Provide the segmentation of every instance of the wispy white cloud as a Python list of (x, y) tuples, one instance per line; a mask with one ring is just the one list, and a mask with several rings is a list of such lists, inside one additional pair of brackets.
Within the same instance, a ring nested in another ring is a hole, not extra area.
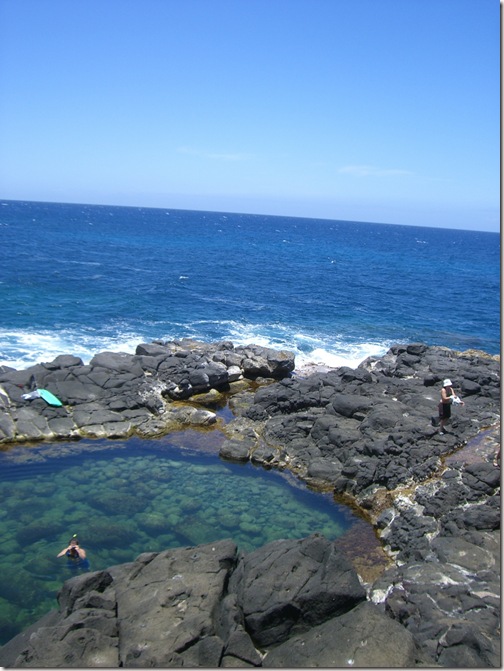
[(251, 154), (236, 152), (209, 152), (186, 146), (177, 147), (177, 153), (208, 159), (222, 161), (244, 161), (249, 160), (253, 157)]
[(343, 166), (338, 169), (338, 173), (353, 175), (359, 177), (369, 177), (404, 176), (412, 175), (413, 173), (409, 170), (390, 168), (381, 168), (370, 165), (346, 165), (348, 166)]

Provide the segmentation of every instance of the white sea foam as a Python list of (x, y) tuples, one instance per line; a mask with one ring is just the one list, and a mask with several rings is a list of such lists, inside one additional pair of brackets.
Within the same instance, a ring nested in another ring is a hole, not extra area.
[(285, 325), (268, 325), (240, 324), (231, 321), (228, 325), (231, 332), (230, 338), (235, 345), (255, 344), (276, 349), (285, 349), (293, 352), (296, 357), (296, 369), (301, 370), (313, 367), (326, 368), (335, 368), (343, 366), (354, 368), (367, 358), (371, 356), (380, 356), (386, 353), (392, 343), (387, 342), (347, 341), (342, 337), (328, 337), (323, 334), (317, 335), (295, 332)]
[(99, 351), (108, 351), (134, 353), (136, 345), (143, 341), (142, 337), (132, 334), (123, 334), (117, 337), (100, 337), (67, 331), (50, 331), (39, 332), (0, 330), (1, 345), (0, 350), (0, 364), (21, 370), (38, 363), (49, 362), (61, 354), (70, 354), (80, 357), (84, 363), (89, 363), (90, 359)]
[(367, 358), (371, 356), (380, 356), (384, 354), (388, 348), (385, 344), (369, 343), (361, 343), (350, 346), (346, 346), (342, 343), (339, 349), (333, 351), (322, 348), (316, 348), (309, 353), (300, 355), (297, 359), (297, 367), (302, 368), (306, 366), (317, 365), (333, 368), (344, 366), (355, 368)]
[(97, 352), (108, 351), (134, 353), (138, 344), (155, 340), (172, 340), (187, 337), (206, 342), (229, 340), (236, 346), (255, 345), (294, 352), (296, 360), (296, 371), (302, 373), (314, 368), (327, 369), (343, 366), (356, 367), (369, 356), (380, 356), (386, 352), (391, 343), (379, 342), (349, 342), (341, 337), (326, 337), (294, 331), (282, 324), (249, 324), (232, 321), (199, 321), (187, 324), (154, 323), (147, 325), (150, 333), (136, 332), (125, 324), (117, 324), (115, 329), (108, 329), (108, 333), (100, 333), (91, 329), (84, 331), (60, 330), (56, 331), (0, 330), (0, 364), (21, 370), (38, 363), (51, 361), (60, 354), (70, 354), (80, 357), (86, 365)]

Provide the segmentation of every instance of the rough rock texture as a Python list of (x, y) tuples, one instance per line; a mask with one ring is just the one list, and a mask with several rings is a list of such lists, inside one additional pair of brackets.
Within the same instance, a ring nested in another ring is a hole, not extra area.
[(415, 666), (423, 660), (411, 634), (369, 601), (355, 571), (337, 552), (334, 545), (323, 537), (314, 535), (298, 541), (277, 541), (243, 557), (231, 541), (140, 555), (134, 562), (73, 578), (66, 582), (58, 596), (60, 610), (27, 638), (20, 635), (0, 649), (0, 663), (5, 666), (26, 667), (226, 667), (338, 665), (387, 666)]
[[(442, 458), (500, 418), (500, 365), (496, 359), (472, 353), (458, 353), (445, 348), (411, 345), (393, 347), (383, 358), (369, 358), (355, 370), (343, 367), (327, 373), (315, 373), (306, 378), (292, 377), (259, 389), (251, 401), (241, 407), (233, 400), (234, 407), (241, 423), (253, 428), (258, 438), (250, 457), (258, 462), (281, 463), (312, 484), (330, 485), (338, 494), (349, 494), (358, 499), (364, 508), (379, 487), (389, 490), (424, 480), (439, 470)], [(441, 436), (431, 420), (437, 417), (437, 407), (443, 378), (449, 376), (465, 402), (465, 406), (454, 406), (450, 428)], [(262, 451), (270, 454), (266, 460), (261, 457)]]
[[(142, 436), (158, 435), (182, 426), (208, 426), (216, 421), (216, 413), (197, 407), (179, 407), (173, 401), (189, 399), (213, 390), (229, 392), (233, 384), (242, 379), (282, 378), (294, 371), (294, 356), (290, 353), (257, 346), (235, 347), (228, 341), (209, 344), (186, 339), (179, 341), (138, 344), (135, 355), (105, 352), (97, 353), (86, 366), (81, 359), (71, 355), (60, 355), (51, 362), (38, 364), (21, 371), (0, 365), (0, 443), (80, 438), (118, 438), (136, 434)], [(62, 401), (63, 407), (48, 406), (42, 399), (24, 400), (22, 395), (37, 388), (47, 388)]]
[(324, 539), (313, 538), (308, 541), (276, 541), (246, 556), (232, 578), (230, 587), (237, 595), (237, 602), (243, 614), (246, 629), (257, 643), (262, 646), (274, 645), (284, 641), (296, 631), (305, 629), (350, 609), (365, 598), (365, 592), (350, 564)]
[[(368, 359), (356, 370), (342, 368), (326, 373), (316, 373), (304, 379), (291, 378), (258, 390), (248, 404), (233, 399), (238, 417), (232, 440), (236, 443), (241, 431), (249, 441), (252, 428), (257, 437), (255, 446), (249, 447), (251, 461), (288, 468), (313, 485), (332, 488), (336, 495), (358, 504), (368, 516), (395, 565), (367, 590), (370, 599), (410, 632), (432, 664), (443, 666), (500, 666), (500, 469), (491, 464), (494, 452), (469, 463), (450, 456), (487, 427), (500, 422), (500, 361), (476, 352), (459, 353), (443, 348), (412, 345), (393, 347), (382, 359)], [(450, 377), (466, 405), (453, 407), (451, 424), (441, 436), (435, 421), (440, 388), (444, 377)]]
[[(49, 437), (73, 435), (116, 435), (122, 422), (141, 435), (166, 432), (176, 424), (174, 412), (204, 424), (215, 397), (208, 388), (234, 392), (228, 401), (235, 418), (222, 428), (227, 438), (220, 450), (221, 457), (290, 470), (308, 483), (359, 507), (372, 525), (393, 563), (374, 583), (359, 581), (333, 545), (320, 538), (274, 543), (240, 558), (230, 542), (140, 557), (135, 563), (105, 571), (87, 597), (75, 583), (63, 589), (57, 623), (36, 630), (28, 645), (24, 633), (0, 650), (0, 663), (22, 665), (86, 666), (89, 658), (105, 665), (146, 666), (385, 666), (500, 667), (500, 469), (492, 465), (494, 447), (481, 453), (474, 445), (489, 433), (500, 443), (500, 361), (481, 352), (460, 352), (417, 344), (393, 346), (382, 358), (369, 358), (355, 370), (345, 367), (304, 377), (291, 375), (292, 357), (256, 348), (243, 351), (226, 342), (212, 346), (155, 344), (141, 346), (134, 357), (101, 353), (86, 367), (67, 356), (36, 368), (37, 383), (58, 394), (67, 405), (61, 409), (50, 408), (41, 401), (22, 402), (17, 384), (30, 388), (30, 373), (5, 370), (0, 374), (0, 429), (4, 442)], [(449, 376), (466, 405), (454, 407), (448, 430), (441, 436), (435, 422), (442, 379)], [(266, 376), (270, 383), (232, 387), (237, 368), (252, 378)], [(130, 613), (137, 602), (149, 615), (139, 617)], [(183, 375), (176, 377), (178, 358), (185, 364)], [(206, 364), (188, 366), (186, 361), (200, 361), (204, 350)], [(228, 384), (224, 380), (223, 366), (228, 368)], [(173, 400), (187, 399), (182, 406)]]
[(404, 628), (392, 620), (384, 618), (381, 613), (368, 602), (363, 602), (343, 615), (316, 626), (304, 634), (298, 635), (275, 648), (267, 654), (263, 666), (291, 668), (312, 667), (316, 660), (316, 665), (324, 668), (365, 667), (405, 668), (420, 665), (415, 663), (418, 658), (418, 652), (413, 639)]

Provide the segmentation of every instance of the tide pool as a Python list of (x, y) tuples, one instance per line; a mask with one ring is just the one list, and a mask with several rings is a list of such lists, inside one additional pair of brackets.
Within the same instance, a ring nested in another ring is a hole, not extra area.
[(167, 438), (157, 440), (87, 441), (14, 448), (0, 453), (0, 493), (3, 506), (0, 515), (0, 645), (4, 643), (57, 605), (56, 595), (63, 582), (81, 570), (70, 566), (67, 557), (55, 557), (65, 547), (73, 534), (78, 534), (81, 546), (86, 550), (91, 572), (133, 560), (141, 553), (195, 545), (231, 537), (244, 553), (279, 538), (302, 538), (317, 531), (332, 540), (342, 537), (358, 520), (349, 509), (335, 503), (330, 495), (312, 492), (305, 485), (286, 473), (223, 461), (215, 455), (180, 447)]

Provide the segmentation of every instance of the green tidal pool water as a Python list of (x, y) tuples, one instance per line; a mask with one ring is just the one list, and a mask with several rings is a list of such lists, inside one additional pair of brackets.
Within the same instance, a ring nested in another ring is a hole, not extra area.
[[(317, 531), (333, 541), (344, 534), (358, 521), (350, 510), (335, 503), (330, 495), (315, 493), (291, 476), (249, 464), (241, 465), (221, 460), (216, 456), (178, 447), (165, 438), (160, 440), (90, 441), (15, 448), (0, 454), (0, 645), (4, 643), (57, 605), (56, 596), (64, 581), (82, 570), (100, 570), (116, 564), (134, 560), (140, 553), (205, 543), (227, 538), (233, 539), (241, 550), (247, 552), (276, 539), (301, 538)], [(70, 567), (67, 557), (56, 558), (75, 532), (87, 554), (89, 568)]]

